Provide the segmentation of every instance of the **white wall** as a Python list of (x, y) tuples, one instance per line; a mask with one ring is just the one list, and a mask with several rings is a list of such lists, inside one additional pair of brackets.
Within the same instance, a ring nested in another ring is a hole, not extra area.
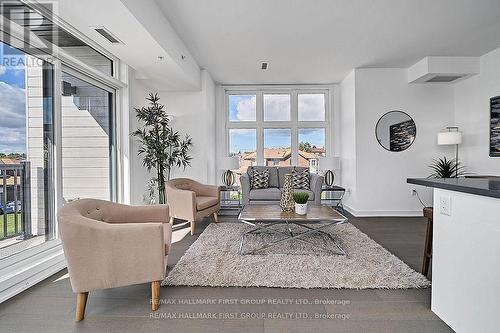
[(355, 93), (355, 70), (352, 70), (340, 84), (340, 135), (341, 177), (341, 183), (349, 192), (345, 197), (344, 204), (355, 207), (356, 193), (353, 189), (356, 189), (356, 175), (357, 171), (356, 156), (356, 113), (355, 104), (356, 100)]
[(467, 168), (467, 170), (480, 174), (496, 175), (500, 175), (500, 158), (489, 157), (489, 127), (490, 111), (489, 98), (500, 95), (500, 48), (484, 55), (480, 59), (480, 74), (460, 82), (455, 85), (454, 103), (455, 111), (455, 123), (459, 126), (463, 136), (463, 142), (460, 147), (460, 154), (459, 158)]
[[(347, 91), (342, 92), (342, 96), (348, 100), (342, 102), (342, 131), (348, 131), (342, 137), (342, 170), (342, 183), (351, 193), (346, 194), (345, 205), (357, 216), (410, 215), (421, 215), (422, 207), (416, 198), (411, 195), (411, 186), (406, 183), (407, 177), (427, 177), (431, 172), (428, 166), (433, 158), (452, 155), (452, 149), (448, 147), (438, 146), (436, 140), (437, 133), (453, 121), (453, 86), (446, 85), (407, 84), (407, 69), (372, 69), (357, 69), (344, 80), (342, 87), (348, 87)], [(391, 110), (405, 111), (414, 119), (417, 129), (416, 139), (411, 147), (402, 152), (389, 152), (379, 145), (375, 136), (375, 127), (378, 120), (383, 114)], [(430, 191), (420, 188), (423, 199), (427, 204), (432, 204)], [(353, 93), (355, 97), (354, 116), (352, 104)], [(354, 118), (354, 139), (352, 132), (352, 118)], [(357, 168), (353, 177), (351, 168)], [(354, 80), (354, 88), (351, 81)]]
[[(178, 169), (173, 171), (172, 177), (188, 177), (204, 183), (215, 184), (215, 144), (215, 84), (207, 71), (203, 70), (201, 74), (201, 90), (182, 92), (163, 91), (159, 88), (153, 91), (145, 86), (141, 80), (134, 80), (131, 87), (132, 95), (132, 107), (140, 107), (146, 105), (145, 97), (151, 92), (158, 92), (161, 103), (165, 104), (168, 113), (173, 115), (172, 126), (183, 136), (188, 133), (193, 139), (193, 146), (190, 153), (193, 158), (190, 165), (186, 170)], [(137, 155), (138, 146), (135, 138), (131, 138), (131, 204), (143, 204), (147, 193), (147, 185), (151, 176), (142, 164), (142, 157)], [(131, 110), (130, 117), (131, 133), (138, 125), (134, 110)]]

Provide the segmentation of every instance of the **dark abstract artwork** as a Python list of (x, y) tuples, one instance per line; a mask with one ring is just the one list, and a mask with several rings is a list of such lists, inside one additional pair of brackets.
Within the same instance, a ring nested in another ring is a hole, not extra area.
[(500, 157), (500, 96), (490, 98), (490, 151), (489, 155), (492, 157)]
[(415, 137), (416, 133), (416, 127), (414, 121), (410, 120), (399, 123), (390, 126), (390, 151), (402, 151), (409, 147), (412, 143)]

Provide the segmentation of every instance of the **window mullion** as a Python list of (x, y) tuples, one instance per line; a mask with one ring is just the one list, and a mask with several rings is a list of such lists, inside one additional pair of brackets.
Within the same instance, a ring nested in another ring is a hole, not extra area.
[(259, 91), (256, 94), (256, 118), (257, 122), (256, 123), (257, 133), (256, 141), (257, 139), (256, 146), (256, 165), (264, 165), (264, 146), (263, 139), (264, 141), (263, 124), (263, 93)]
[(292, 165), (298, 165), (298, 129), (297, 131), (298, 123), (298, 96), (297, 91), (293, 91), (291, 95), (291, 132), (291, 143), (292, 161)]

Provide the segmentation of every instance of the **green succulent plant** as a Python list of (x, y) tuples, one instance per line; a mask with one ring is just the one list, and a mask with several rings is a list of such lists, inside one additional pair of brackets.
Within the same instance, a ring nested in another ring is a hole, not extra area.
[(306, 204), (309, 198), (309, 194), (306, 192), (294, 192), (293, 194), (293, 198), (295, 202), (295, 203), (300, 204)]
[(460, 165), (460, 162), (458, 162), (454, 159), (449, 160), (445, 157), (437, 159), (434, 159), (429, 167), (435, 172), (427, 178), (454, 178), (459, 176), (463, 176), (467, 174), (464, 167)]

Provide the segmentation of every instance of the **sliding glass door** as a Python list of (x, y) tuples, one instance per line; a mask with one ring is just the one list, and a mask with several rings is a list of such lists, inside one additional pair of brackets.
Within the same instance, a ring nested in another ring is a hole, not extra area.
[(54, 213), (54, 195), (55, 191), (53, 178), (54, 162), (54, 119), (53, 114), (54, 96), (53, 92), (54, 84), (53, 78), (54, 66), (43, 59), (28, 54), (5, 43), (0, 42), (2, 64), (0, 72), (0, 98), (2, 102), (0, 108), (0, 259), (7, 257), (56, 237)]
[(113, 129), (114, 117), (113, 106), (114, 94), (113, 90), (77, 73), (64, 70), (62, 74), (61, 108), (62, 130), (62, 189), (63, 203), (80, 198), (92, 198), (110, 200), (114, 198), (113, 180), (114, 160), (114, 140)]

